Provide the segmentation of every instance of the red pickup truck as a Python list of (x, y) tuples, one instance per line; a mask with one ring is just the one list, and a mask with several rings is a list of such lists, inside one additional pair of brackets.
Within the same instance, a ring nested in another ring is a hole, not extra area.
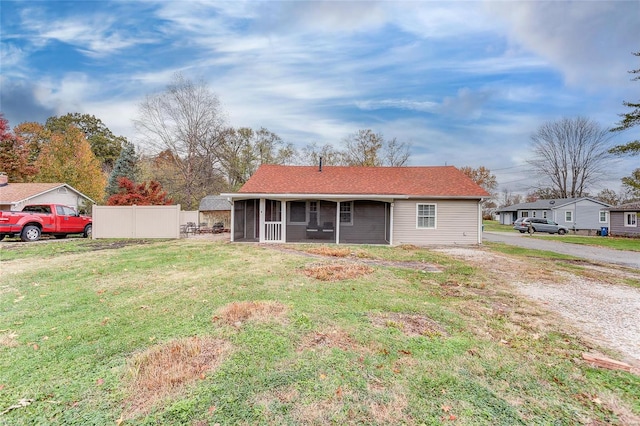
[(22, 241), (38, 241), (42, 234), (49, 234), (60, 240), (70, 234), (81, 234), (86, 238), (90, 236), (92, 231), (92, 217), (80, 215), (73, 207), (55, 204), (26, 205), (21, 212), (7, 211), (0, 211), (0, 241), (7, 236), (19, 235)]

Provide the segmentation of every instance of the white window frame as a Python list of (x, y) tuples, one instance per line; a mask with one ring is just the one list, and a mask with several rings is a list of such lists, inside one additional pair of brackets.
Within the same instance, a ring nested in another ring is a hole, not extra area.
[(637, 222), (638, 224), (637, 217), (637, 213), (635, 212), (624, 212), (624, 226), (627, 227), (637, 227)]
[(529, 217), (529, 212), (527, 211), (522, 211), (521, 214), (521, 216), (519, 217), (524, 218)]
[(311, 214), (312, 212), (311, 207), (314, 206), (315, 208), (314, 212), (316, 217), (316, 221), (317, 225), (320, 225), (319, 220), (320, 202), (316, 200), (312, 201), (308, 201), (307, 203), (306, 212), (307, 212), (306, 217), (306, 221), (307, 223), (311, 223)]
[(536, 218), (536, 213), (538, 213), (534, 210), (532, 213), (532, 217), (535, 218)]
[[(599, 213), (599, 223), (606, 223), (608, 222), (607, 217), (607, 213), (609, 213), (605, 210), (601, 210)], [(603, 218), (604, 215), (604, 220)]]
[[(416, 229), (437, 229), (437, 203), (416, 203)], [(429, 216), (420, 216), (420, 206), (433, 206), (434, 211), (433, 212), (433, 226), (420, 226), (420, 217), (431, 217)]]
[[(341, 227), (343, 225), (348, 226), (353, 225), (354, 202), (352, 201), (348, 202), (340, 202), (340, 206), (339, 217)], [(342, 220), (342, 217), (343, 213), (349, 213), (349, 221), (347, 222)], [(346, 206), (349, 206), (348, 211), (349, 212), (341, 210)]]
[(564, 218), (566, 223), (572, 223), (573, 221), (573, 211), (569, 210), (565, 210), (567, 211), (564, 211)]
[(543, 211), (543, 217), (544, 219), (548, 219), (547, 214), (549, 213), (546, 211), (547, 210)]

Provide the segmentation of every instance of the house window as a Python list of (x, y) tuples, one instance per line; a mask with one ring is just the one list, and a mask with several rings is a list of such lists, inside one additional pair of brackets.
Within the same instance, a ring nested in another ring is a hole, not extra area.
[(602, 223), (607, 223), (607, 212), (605, 211), (600, 211), (599, 214), (599, 222)]
[(573, 212), (571, 211), (565, 211), (565, 222), (573, 222)]
[(532, 217), (535, 218), (536, 216), (536, 211), (533, 211), (532, 213)]
[(308, 219), (309, 224), (317, 225), (318, 223), (318, 201), (310, 201), (309, 204), (309, 221)]
[(521, 217), (528, 217), (529, 215), (528, 211), (522, 211), (521, 213)]
[(547, 211), (543, 211), (543, 218), (546, 219), (547, 219)]
[(352, 211), (353, 213), (353, 202), (346, 202), (344, 203), (340, 203), (340, 223), (343, 224), (352, 224), (353, 222)]
[(624, 226), (629, 227), (636, 227), (637, 225), (637, 213), (635, 212), (625, 212)]
[(417, 204), (417, 228), (436, 228), (436, 204)]
[(302, 201), (293, 201), (289, 203), (289, 215), (288, 219), (290, 224), (306, 224), (306, 202)]

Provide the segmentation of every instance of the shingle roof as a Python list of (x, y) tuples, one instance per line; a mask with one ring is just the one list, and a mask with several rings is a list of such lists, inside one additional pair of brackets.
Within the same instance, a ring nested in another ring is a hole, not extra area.
[(10, 183), (4, 186), (0, 186), (0, 204), (12, 204), (24, 201), (43, 193), (48, 192), (62, 186), (66, 185), (62, 183)]
[(633, 203), (628, 203), (617, 206), (610, 207), (608, 210), (611, 211), (640, 211), (640, 202), (631, 202)]
[(238, 192), (256, 194), (342, 194), (365, 195), (393, 195), (443, 197), (489, 197), (488, 193), (455, 167), (451, 166), (409, 167), (366, 167), (344, 166), (323, 166), (321, 171), (315, 166), (298, 166), (262, 165)]
[(201, 201), (199, 207), (199, 211), (230, 211), (232, 206), (230, 202), (227, 197), (221, 196), (205, 196)]
[(600, 201), (585, 197), (580, 198), (549, 199), (541, 199), (534, 202), (522, 203), (503, 207), (495, 212), (513, 212), (521, 210), (542, 210), (547, 209), (549, 210), (558, 208), (582, 200), (589, 200), (609, 207), (609, 205)]

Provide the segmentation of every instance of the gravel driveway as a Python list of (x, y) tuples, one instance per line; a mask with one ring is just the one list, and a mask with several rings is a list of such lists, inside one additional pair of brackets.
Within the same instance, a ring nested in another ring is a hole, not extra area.
[[(620, 355), (619, 359), (640, 368), (640, 288), (624, 285), (625, 278), (640, 281), (640, 265), (638, 271), (626, 270), (613, 265), (609, 267), (601, 264), (609, 261), (600, 252), (596, 258), (598, 265), (583, 265), (600, 274), (604, 273), (607, 277), (607, 282), (603, 282), (598, 279), (557, 271), (555, 280), (539, 280), (533, 275), (517, 268), (521, 262), (509, 256), (482, 248), (444, 248), (440, 251), (500, 274), (516, 292), (539, 303), (544, 309), (557, 313), (583, 336), (599, 345), (618, 351)], [(534, 237), (516, 235), (515, 237), (503, 236), (498, 233), (485, 233), (486, 239), (531, 248), (559, 252), (589, 259), (582, 246), (538, 239)], [(627, 266), (638, 264), (640, 260), (640, 255), (636, 253), (625, 257), (626, 252), (614, 251), (617, 256), (609, 263)]]
[(515, 232), (483, 232), (483, 240), (494, 242), (499, 242), (526, 248), (550, 251), (582, 258), (598, 262), (607, 263), (640, 269), (640, 252), (625, 251), (566, 243), (561, 242), (562, 237), (558, 236), (559, 241), (544, 240), (527, 234), (522, 234)]

